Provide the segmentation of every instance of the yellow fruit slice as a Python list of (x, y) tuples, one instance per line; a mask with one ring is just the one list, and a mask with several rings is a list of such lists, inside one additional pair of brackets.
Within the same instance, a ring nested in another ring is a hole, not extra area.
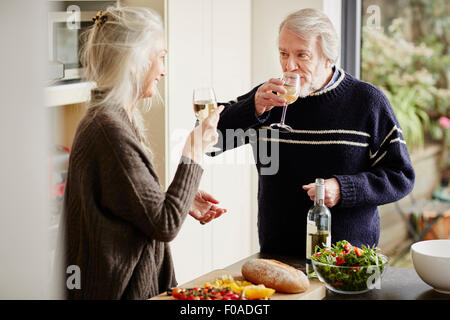
[(234, 292), (240, 294), (243, 292), (247, 299), (253, 300), (260, 299), (267, 299), (276, 291), (273, 289), (267, 288), (263, 285), (255, 285), (252, 283), (244, 280), (240, 281), (238, 280), (234, 280), (231, 275), (225, 275), (220, 278), (213, 281), (212, 283), (208, 282), (204, 284), (204, 287), (226, 288), (230, 288)]
[(258, 299), (266, 299), (270, 297), (274, 292), (275, 294), (275, 290), (270, 288), (267, 288), (263, 285), (256, 285), (258, 286), (252, 285), (254, 286), (247, 286), (243, 288), (244, 294), (247, 298), (251, 300)]

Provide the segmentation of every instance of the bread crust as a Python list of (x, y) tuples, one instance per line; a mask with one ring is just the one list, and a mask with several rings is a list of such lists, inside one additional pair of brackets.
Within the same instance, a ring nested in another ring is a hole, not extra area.
[(310, 285), (309, 280), (303, 272), (277, 260), (269, 259), (252, 259), (244, 263), (241, 270), (243, 276), (249, 281), (256, 284), (263, 284), (267, 287), (274, 289), (277, 291), (287, 293), (300, 293), (306, 291)]

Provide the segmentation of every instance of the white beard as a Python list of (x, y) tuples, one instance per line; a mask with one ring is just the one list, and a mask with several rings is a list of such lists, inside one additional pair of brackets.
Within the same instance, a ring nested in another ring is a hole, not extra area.
[(311, 83), (308, 82), (300, 88), (299, 97), (302, 98), (306, 97), (307, 96), (312, 92), (312, 88)]
[(300, 77), (304, 77), (306, 80), (304, 84), (300, 87), (299, 97), (302, 98), (306, 97), (314, 91), (313, 88), (313, 79), (308, 75), (303, 75)]

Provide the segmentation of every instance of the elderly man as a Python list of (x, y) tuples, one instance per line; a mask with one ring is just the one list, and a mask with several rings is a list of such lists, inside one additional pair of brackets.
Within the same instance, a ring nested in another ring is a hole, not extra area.
[[(325, 179), (325, 204), (331, 209), (332, 223), (332, 243), (346, 239), (354, 245), (379, 245), (380, 223), (377, 206), (399, 200), (412, 190), (415, 176), (401, 129), (388, 99), (378, 88), (355, 78), (336, 66), (339, 50), (339, 39), (328, 17), (319, 10), (303, 9), (288, 16), (280, 25), (278, 42), (280, 63), (283, 71), (298, 73), (301, 79), (300, 99), (288, 106), (286, 122), (294, 130), (286, 132), (272, 130), (269, 125), (280, 120), (282, 107), (287, 101), (278, 95), (285, 93), (282, 80), (271, 79), (248, 93), (227, 104), (221, 115), (218, 127), (224, 140), (218, 142), (225, 150), (250, 142), (253, 148), (259, 148), (263, 142), (277, 143), (279, 169), (272, 174), (262, 172), (264, 165), (257, 156), (256, 163), (259, 175), (258, 205), (258, 231), (261, 251), (305, 257), (306, 247), (306, 215), (314, 197), (314, 180), (319, 177)], [(227, 139), (229, 129), (256, 132), (256, 140), (247, 134), (245, 139)], [(267, 137), (262, 137), (262, 131), (270, 132)]]

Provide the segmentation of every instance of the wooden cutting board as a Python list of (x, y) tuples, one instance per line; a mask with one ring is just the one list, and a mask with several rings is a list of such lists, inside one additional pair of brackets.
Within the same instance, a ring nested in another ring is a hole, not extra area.
[[(302, 293), (290, 294), (276, 292), (269, 298), (272, 300), (320, 300), (324, 298), (326, 293), (326, 289), (324, 285), (318, 280), (310, 279), (310, 286), (308, 290)], [(207, 282), (212, 282), (216, 279), (220, 278), (224, 275), (231, 275), (236, 280), (244, 280), (244, 279), (240, 272), (224, 269), (218, 269), (197, 278), (191, 281), (181, 285), (179, 287), (189, 288), (196, 287), (201, 287)], [(149, 299), (152, 300), (174, 300), (174, 298), (164, 293)]]

